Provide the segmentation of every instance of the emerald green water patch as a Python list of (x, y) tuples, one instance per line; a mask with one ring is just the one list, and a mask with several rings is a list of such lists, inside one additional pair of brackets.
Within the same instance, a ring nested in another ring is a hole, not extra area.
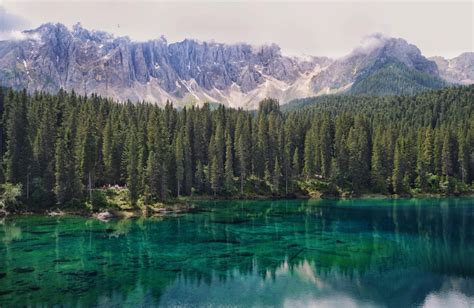
[(407, 307), (421, 305), (474, 306), (474, 198), (448, 198), (444, 199), (376, 200), (354, 200), (204, 201), (195, 203), (202, 211), (169, 217), (132, 219), (107, 222), (81, 217), (18, 216), (3, 220), (0, 225), (0, 306), (51, 305), (110, 307), (115, 306), (209, 306), (306, 306), (310, 305)]

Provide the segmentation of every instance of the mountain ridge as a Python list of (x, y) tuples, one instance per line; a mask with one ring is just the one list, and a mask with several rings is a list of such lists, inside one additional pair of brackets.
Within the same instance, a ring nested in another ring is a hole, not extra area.
[[(84, 94), (94, 93), (120, 100), (140, 101), (145, 100), (162, 104), (169, 100), (181, 105), (200, 103), (207, 101), (220, 103), (232, 107), (255, 108), (260, 100), (266, 97), (276, 98), (284, 104), (294, 99), (325, 94), (350, 92), (355, 82), (371, 71), (375, 63), (393, 58), (407, 68), (406, 71), (424, 75), (423, 79), (434, 79), (433, 84), (421, 85), (420, 88), (438, 88), (442, 77), (450, 83), (462, 83), (471, 76), (471, 72), (461, 72), (470, 69), (474, 60), (468, 56), (456, 66), (456, 70), (446, 68), (442, 59), (426, 59), (418, 48), (402, 39), (391, 38), (378, 34), (370, 36), (349, 55), (340, 59), (332, 59), (325, 57), (291, 57), (283, 55), (279, 46), (275, 44), (255, 46), (245, 43), (227, 44), (186, 39), (180, 42), (168, 43), (164, 37), (143, 42), (135, 42), (126, 37), (116, 37), (104, 31), (88, 30), (78, 24), (69, 29), (65, 25), (48, 23), (32, 30), (23, 31), (25, 39), (0, 41), (0, 81), (2, 85), (17, 88), (55, 92), (62, 88)], [(405, 94), (404, 88), (387, 88), (391, 94)]]

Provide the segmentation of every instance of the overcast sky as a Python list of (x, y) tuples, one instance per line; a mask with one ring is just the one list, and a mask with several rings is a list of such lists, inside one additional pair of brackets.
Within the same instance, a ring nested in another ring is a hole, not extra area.
[(146, 40), (165, 36), (170, 43), (188, 38), (229, 43), (246, 42), (257, 45), (272, 43), (280, 45), (284, 54), (293, 55), (310, 55), (336, 57), (342, 56), (350, 52), (364, 37), (374, 33), (382, 33), (389, 36), (401, 37), (418, 46), (425, 56), (439, 55), (452, 58), (463, 52), (474, 50), (474, 1), (457, 2), (425, 1), (416, 2), (398, 1), (334, 1), (330, 2), (314, 1), (297, 2), (247, 1), (232, 2), (195, 0), (186, 2), (178, 1), (169, 2), (159, 1), (69, 1), (0, 0), (0, 31), (3, 38), (17, 34), (19, 30), (36, 27), (45, 22), (60, 22), (70, 27), (79, 21), (85, 28), (103, 30), (119, 35), (126, 35), (135, 40)]

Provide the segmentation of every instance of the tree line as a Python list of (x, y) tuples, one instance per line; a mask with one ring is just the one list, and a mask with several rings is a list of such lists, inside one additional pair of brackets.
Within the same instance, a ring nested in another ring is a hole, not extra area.
[(0, 155), (2, 162), (0, 182), (21, 185), (22, 200), (34, 206), (65, 205), (74, 200), (91, 199), (93, 190), (111, 185), (126, 186), (132, 204), (142, 199), (148, 202), (192, 195), (226, 196), (259, 194), (279, 196), (291, 196), (308, 186), (324, 187), (335, 192), (402, 194), (416, 192), (435, 192), (456, 193), (471, 189), (474, 176), (474, 86), (465, 86), (427, 92), (412, 96), (369, 97), (365, 96), (332, 96), (304, 100), (301, 106), (282, 111), (277, 100), (264, 99), (256, 112), (207, 104), (177, 109), (169, 102), (162, 108), (150, 103), (120, 103), (95, 95), (81, 96), (61, 90), (55, 95), (39, 92), (30, 95), (24, 90), (0, 89)]

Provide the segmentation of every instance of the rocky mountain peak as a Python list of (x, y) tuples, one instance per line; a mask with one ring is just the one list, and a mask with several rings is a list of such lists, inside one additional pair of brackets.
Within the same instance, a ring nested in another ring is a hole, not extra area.
[[(377, 34), (367, 37), (348, 56), (335, 60), (324, 57), (291, 57), (283, 55), (279, 46), (275, 44), (256, 46), (244, 43), (228, 44), (187, 39), (180, 42), (168, 43), (164, 37), (144, 42), (135, 42), (126, 37), (116, 37), (106, 32), (86, 29), (80, 23), (69, 29), (61, 24), (47, 23), (33, 30), (25, 31), (25, 40), (0, 41), (0, 81), (2, 85), (28, 89), (55, 92), (62, 88), (82, 94), (96, 93), (117, 99), (137, 101), (146, 100), (163, 104), (169, 99), (178, 104), (201, 103), (206, 101), (217, 102), (236, 107), (254, 108), (264, 97), (274, 97), (285, 103), (296, 98), (349, 91), (354, 82), (371, 74), (385, 65), (394, 61), (412, 70), (437, 77), (439, 64), (425, 58), (417, 47), (400, 38), (392, 38)], [(469, 69), (472, 74), (472, 55), (468, 53), (448, 65), (441, 75), (452, 82), (472, 80), (471, 75), (458, 73)]]
[(474, 84), (474, 52), (465, 52), (457, 57), (450, 59), (446, 59), (442, 57), (438, 56), (429, 58), (436, 63), (439, 70), (441, 76), (446, 80), (453, 83), (468, 84)]

